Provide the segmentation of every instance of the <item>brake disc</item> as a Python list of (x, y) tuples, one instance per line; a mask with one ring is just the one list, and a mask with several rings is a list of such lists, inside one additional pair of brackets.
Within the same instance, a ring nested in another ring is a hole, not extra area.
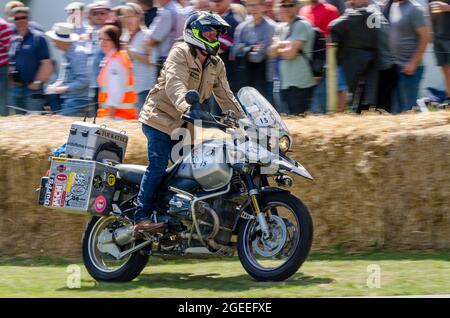
[(252, 243), (255, 252), (261, 256), (268, 258), (272, 258), (276, 256), (283, 248), (286, 242), (287, 236), (287, 229), (283, 219), (275, 215), (271, 215), (268, 222), (270, 237), (269, 239), (265, 239), (261, 236), (257, 237)]

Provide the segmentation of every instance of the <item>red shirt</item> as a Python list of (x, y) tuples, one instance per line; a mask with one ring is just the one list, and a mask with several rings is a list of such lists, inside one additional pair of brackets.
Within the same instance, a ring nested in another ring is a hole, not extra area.
[(11, 29), (6, 21), (0, 18), (0, 67), (8, 65), (9, 57), (9, 49), (11, 44), (11, 40), (13, 33), (12, 29)]
[(326, 37), (330, 32), (329, 25), (332, 21), (339, 17), (339, 13), (338, 9), (334, 6), (330, 4), (326, 3), (321, 3), (321, 2), (313, 6), (307, 5), (302, 7), (299, 12), (299, 15), (305, 18), (315, 27), (319, 28), (323, 32)]

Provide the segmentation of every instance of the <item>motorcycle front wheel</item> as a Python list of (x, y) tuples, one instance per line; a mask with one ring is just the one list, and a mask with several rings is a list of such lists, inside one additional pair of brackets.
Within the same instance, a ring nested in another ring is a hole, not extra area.
[(305, 205), (297, 198), (291, 194), (283, 193), (272, 193), (261, 197), (261, 211), (265, 214), (269, 229), (270, 234), (268, 238), (264, 238), (258, 222), (256, 218), (244, 221), (240, 226), (237, 245), (238, 255), (242, 265), (249, 275), (259, 281), (284, 281), (296, 273), (308, 256), (311, 247), (313, 236), (313, 225), (311, 217)]
[[(134, 247), (137, 242), (135, 241), (125, 246), (121, 247), (111, 241), (110, 235), (118, 225), (118, 219), (114, 216), (100, 218), (94, 216), (87, 225), (82, 240), (83, 260), (86, 268), (90, 275), (97, 281), (116, 282), (127, 282), (131, 281), (139, 275), (145, 267), (148, 261), (149, 256), (145, 255), (138, 251), (119, 260), (116, 259), (105, 250), (113, 248), (121, 252)], [(105, 241), (109, 244), (114, 244), (107, 246)]]

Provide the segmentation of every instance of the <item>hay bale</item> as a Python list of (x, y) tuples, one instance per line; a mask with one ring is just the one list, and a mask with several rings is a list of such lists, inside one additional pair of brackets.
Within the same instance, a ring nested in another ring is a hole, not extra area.
[[(296, 176), (292, 192), (302, 199), (311, 211), (315, 227), (313, 250), (332, 250), (338, 247), (350, 251), (361, 251), (375, 249), (433, 249), (450, 248), (450, 146), (450, 111), (426, 114), (412, 114), (397, 116), (367, 116), (339, 115), (302, 118), (289, 117), (285, 119), (294, 139), (294, 151), (291, 156), (303, 164), (315, 178), (314, 183)], [(62, 214), (37, 206), (35, 190), (49, 166), (47, 159), (51, 151), (65, 142), (72, 118), (32, 116), (28, 117), (14, 116), (0, 119), (0, 186), (3, 190), (0, 194), (0, 256), (42, 256), (79, 258), (81, 237), (87, 217)], [(109, 127), (126, 130), (130, 138), (125, 161), (129, 163), (146, 164), (146, 141), (138, 122), (102, 121)]]

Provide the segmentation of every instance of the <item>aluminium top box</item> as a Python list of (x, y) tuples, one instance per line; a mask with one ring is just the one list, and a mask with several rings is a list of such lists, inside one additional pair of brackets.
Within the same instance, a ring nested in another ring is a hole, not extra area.
[(71, 127), (67, 143), (66, 154), (69, 158), (89, 160), (102, 162), (103, 159), (110, 159), (122, 163), (124, 159), (128, 141), (128, 137), (125, 132), (122, 132), (99, 125), (85, 122), (74, 122)]
[(94, 161), (53, 157), (51, 163), (49, 176), (42, 179), (46, 179), (45, 186), (40, 189), (44, 192), (39, 195), (44, 199), (42, 203), (44, 207), (55, 209), (61, 212), (88, 215), (94, 215), (103, 216), (108, 215), (112, 208), (112, 204), (116, 190), (117, 169), (113, 166), (104, 164)]

